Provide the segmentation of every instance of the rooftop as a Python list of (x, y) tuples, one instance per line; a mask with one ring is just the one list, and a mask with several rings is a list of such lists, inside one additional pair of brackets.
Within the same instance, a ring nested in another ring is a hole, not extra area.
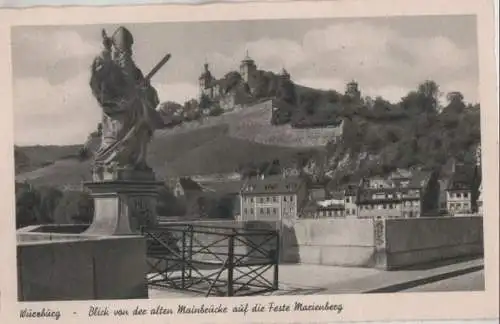
[(262, 179), (260, 178), (254, 178), (247, 180), (242, 189), (242, 194), (255, 194), (278, 193), (296, 193), (303, 184), (304, 182), (302, 178), (298, 177), (284, 177), (279, 175), (277, 176), (269, 176)]

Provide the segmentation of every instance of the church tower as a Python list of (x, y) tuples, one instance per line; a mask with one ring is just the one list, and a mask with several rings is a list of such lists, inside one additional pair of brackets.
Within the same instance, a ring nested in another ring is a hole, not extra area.
[(243, 80), (247, 83), (249, 82), (250, 78), (257, 70), (256, 64), (255, 64), (254, 60), (249, 57), (248, 50), (245, 57), (242, 61), (240, 65), (240, 74)]

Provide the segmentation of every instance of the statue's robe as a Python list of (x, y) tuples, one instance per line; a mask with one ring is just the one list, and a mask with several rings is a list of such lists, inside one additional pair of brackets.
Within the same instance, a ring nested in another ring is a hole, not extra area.
[(144, 77), (142, 73), (130, 58), (122, 62), (111, 59), (109, 53), (104, 52), (93, 61), (90, 84), (93, 93), (103, 110), (102, 131), (102, 138), (100, 147), (95, 154), (94, 161), (96, 166), (122, 168), (120, 169), (144, 170), (149, 169), (146, 162), (146, 149), (155, 129), (159, 127), (160, 119), (155, 109), (159, 102), (157, 92)]

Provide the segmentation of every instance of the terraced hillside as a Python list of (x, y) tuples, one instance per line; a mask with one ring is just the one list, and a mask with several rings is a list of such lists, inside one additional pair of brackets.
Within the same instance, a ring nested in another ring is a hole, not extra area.
[[(148, 156), (149, 163), (160, 179), (170, 176), (183, 176), (234, 172), (247, 163), (258, 163), (280, 159), (288, 159), (298, 153), (321, 147), (340, 134), (341, 128), (294, 129), (289, 125), (274, 126), (270, 124), (273, 104), (268, 100), (247, 108), (230, 112), (220, 116), (182, 124), (173, 128), (157, 131), (150, 145)], [(21, 170), (16, 177), (16, 181), (26, 181), (38, 185), (77, 185), (86, 180), (90, 180), (90, 162), (77, 160), (78, 146), (47, 147), (17, 148), (16, 164), (30, 165), (30, 161), (49, 161), (34, 165), (29, 169)]]
[(202, 121), (198, 121), (185, 123), (174, 128), (160, 131), (165, 134), (179, 134), (192, 131), (194, 129), (199, 129), (217, 126), (226, 126), (227, 135), (231, 137), (263, 144), (290, 147), (310, 147), (323, 146), (340, 136), (342, 131), (342, 126), (336, 127), (314, 128), (301, 129), (297, 128), (292, 128), (289, 124), (276, 126), (270, 125), (272, 113), (272, 101), (268, 100), (240, 110), (228, 112), (220, 116), (207, 118)]

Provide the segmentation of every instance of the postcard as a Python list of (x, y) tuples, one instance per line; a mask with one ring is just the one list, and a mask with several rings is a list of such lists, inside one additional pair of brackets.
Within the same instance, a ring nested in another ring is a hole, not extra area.
[(2, 237), (1, 316), (9, 323), (37, 322), (101, 323), (132, 322), (164, 323), (309, 322), (445, 320), (498, 318), (498, 113), (493, 4), (489, 1), (351, 1), (119, 6), (0, 9), (0, 92), (3, 99), (2, 170)]

